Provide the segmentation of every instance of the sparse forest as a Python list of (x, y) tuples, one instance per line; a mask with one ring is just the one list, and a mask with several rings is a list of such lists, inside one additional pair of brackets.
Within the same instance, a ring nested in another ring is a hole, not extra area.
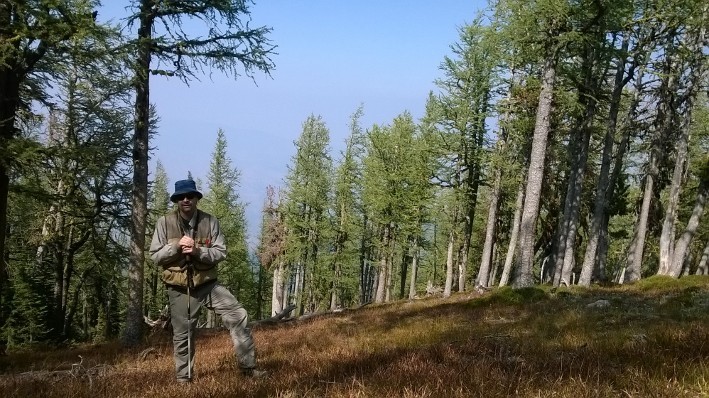
[[(709, 177), (709, 3), (701, 0), (491, 0), (488, 8), (470, 18), (440, 64), (437, 88), (424, 99), (426, 114), (417, 121), (406, 108), (388, 124), (362, 125), (367, 104), (352, 110), (347, 141), (341, 154), (331, 152), (330, 128), (318, 114), (305, 115), (283, 185), (268, 187), (256, 252), (247, 245), (245, 208), (240, 196), (238, 159), (228, 157), (228, 131), (218, 131), (208, 175), (194, 178), (205, 195), (199, 206), (220, 218), (230, 255), (220, 266), (220, 280), (239, 298), (255, 321), (289, 311), (292, 318), (434, 295), (444, 298), (491, 291), (528, 292), (532, 289), (572, 289), (582, 295), (600, 286), (630, 285), (659, 274), (664, 281), (709, 273), (709, 216), (706, 211)], [(150, 76), (167, 76), (179, 85), (212, 70), (236, 78), (269, 75), (275, 66), (269, 28), (249, 25), (250, 1), (216, 0), (185, 1), (127, 0), (131, 15), (115, 25), (99, 22), (97, 0), (0, 0), (0, 352), (9, 354), (26, 348), (120, 341), (129, 347), (143, 344), (148, 329), (143, 318), (156, 319), (167, 301), (157, 268), (145, 254), (156, 219), (170, 210), (171, 181), (188, 177), (168, 175), (158, 158), (156, 170), (149, 170), (151, 137), (160, 131), (160, 116), (150, 103)], [(220, 326), (212, 314), (204, 313), (201, 327)], [(193, 32), (197, 20), (204, 32)]]
[(265, 207), (259, 259), (273, 275), (272, 314), (276, 314), (289, 303), (297, 303), (300, 314), (408, 298), (441, 290), (443, 295), (498, 286), (527, 287), (542, 284), (557, 286), (630, 283), (655, 274), (677, 277), (693, 274), (707, 275), (709, 223), (703, 215), (709, 189), (709, 130), (707, 5), (699, 1), (527, 1), (503, 0), (492, 2), (490, 9), (463, 29), (440, 66), (439, 90), (428, 95), (425, 117), (417, 121), (405, 110), (388, 125), (361, 126), (362, 108), (353, 111), (346, 149), (335, 157), (328, 150), (328, 127), (312, 114), (304, 123), (285, 186), (269, 188), (269, 200)]

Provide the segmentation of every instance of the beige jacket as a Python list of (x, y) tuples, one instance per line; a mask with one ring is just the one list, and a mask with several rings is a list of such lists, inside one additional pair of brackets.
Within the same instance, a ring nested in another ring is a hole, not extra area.
[(185, 234), (194, 237), (195, 245), (199, 250), (198, 256), (189, 259), (194, 268), (193, 277), (193, 285), (197, 286), (217, 279), (217, 264), (226, 258), (226, 249), (223, 235), (216, 217), (197, 209), (188, 224), (184, 223), (177, 210), (160, 218), (157, 222), (150, 247), (149, 252), (154, 263), (163, 268), (162, 279), (166, 284), (185, 287), (187, 286), (186, 258), (181, 252), (179, 241)]

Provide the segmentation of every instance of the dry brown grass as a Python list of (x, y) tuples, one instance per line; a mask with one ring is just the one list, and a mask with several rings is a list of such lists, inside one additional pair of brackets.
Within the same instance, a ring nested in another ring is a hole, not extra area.
[[(246, 379), (237, 371), (227, 331), (204, 332), (198, 335), (195, 383), (183, 386), (175, 383), (169, 336), (154, 336), (144, 346), (127, 350), (116, 344), (13, 353), (0, 359), (0, 386), (3, 397), (360, 397), (709, 397), (709, 277), (691, 277), (677, 281), (658, 278), (633, 286), (551, 291), (547, 289), (499, 290), (480, 295), (460, 294), (444, 300), (435, 298), (374, 306), (270, 326), (259, 326), (254, 331), (262, 367), (272, 373), (268, 379)], [(609, 300), (610, 307), (590, 309), (586, 306), (601, 299)], [(155, 349), (142, 359), (140, 353), (150, 347)]]

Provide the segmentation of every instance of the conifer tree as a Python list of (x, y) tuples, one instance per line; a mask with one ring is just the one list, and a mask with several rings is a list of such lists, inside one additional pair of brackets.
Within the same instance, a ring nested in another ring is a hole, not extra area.
[[(10, 250), (34, 251), (33, 261), (13, 264), (16, 268), (25, 268), (21, 274), (27, 277), (22, 283), (41, 275), (51, 291), (51, 298), (37, 308), (47, 309), (46, 338), (63, 341), (89, 338), (89, 328), (95, 326), (95, 320), (82, 315), (80, 328), (76, 327), (77, 312), (94, 296), (92, 287), (104, 280), (110, 280), (105, 287), (118, 285), (118, 279), (109, 274), (119, 275), (120, 259), (125, 259), (125, 253), (115, 240), (125, 229), (126, 208), (122, 205), (126, 187), (125, 162), (129, 155), (127, 148), (127, 133), (130, 121), (129, 86), (120, 61), (108, 51), (115, 37), (95, 36), (66, 47), (68, 62), (55, 65), (53, 84), (55, 88), (50, 107), (45, 141), (34, 145), (44, 156), (24, 162), (21, 177), (14, 182), (29, 202), (37, 205), (35, 211), (22, 214), (11, 208), (10, 223), (16, 225), (33, 225), (30, 229), (22, 233), (33, 245), (11, 245)], [(16, 313), (11, 316), (27, 316), (27, 313)], [(79, 329), (84, 335), (75, 336)]]
[[(395, 118), (391, 126), (373, 126), (368, 133), (369, 139), (363, 173), (363, 198), (368, 218), (373, 224), (377, 232), (376, 241), (377, 272), (375, 302), (385, 302), (393, 299), (392, 291), (396, 282), (400, 286), (399, 295), (403, 295), (406, 276), (402, 261), (395, 261), (409, 251), (410, 237), (420, 238), (423, 208), (427, 206), (425, 202), (428, 198), (428, 179), (431, 175), (430, 158), (422, 149), (416, 134), (417, 128), (408, 112), (405, 112)], [(400, 272), (398, 282), (395, 274), (397, 267)]]
[(332, 281), (328, 269), (327, 251), (325, 245), (326, 240), (330, 231), (327, 216), (331, 193), (332, 167), (329, 151), (329, 130), (320, 116), (311, 115), (304, 121), (302, 132), (296, 143), (296, 153), (292, 159), (292, 164), (286, 177), (285, 228), (288, 230), (286, 248), (287, 257), (295, 283), (294, 293), (297, 303), (297, 313), (302, 315), (306, 310), (312, 312), (322, 305), (329, 305), (329, 301)]
[(46, 98), (48, 83), (55, 66), (65, 63), (66, 43), (91, 36), (99, 30), (94, 21), (96, 1), (87, 0), (65, 1), (35, 0), (29, 1), (7, 0), (0, 3), (0, 75), (0, 328), (7, 318), (8, 301), (10, 297), (7, 291), (9, 279), (7, 257), (5, 247), (6, 241), (9, 191), (12, 183), (11, 178), (17, 167), (16, 161), (23, 158), (23, 152), (32, 147), (24, 144), (19, 126), (22, 121), (21, 112), (27, 110), (32, 101)]
[[(154, 178), (149, 197), (148, 235), (146, 238), (148, 247), (152, 237), (151, 233), (155, 230), (155, 226), (159, 218), (167, 213), (170, 202), (169, 181), (166, 171), (162, 163), (159, 160), (156, 165), (156, 169)], [(158, 266), (151, 261), (148, 261), (146, 267), (145, 298), (146, 296), (144, 315), (153, 320), (160, 312), (166, 304), (166, 294), (164, 289), (164, 285), (161, 281), (162, 268)]]
[(289, 301), (290, 292), (287, 285), (288, 275), (287, 275), (285, 251), (286, 245), (286, 232), (284, 220), (282, 197), (276, 193), (276, 189), (272, 186), (268, 186), (263, 211), (258, 251), (260, 266), (272, 273), (271, 306), (271, 316), (276, 315), (285, 309)]
[(350, 134), (346, 142), (346, 146), (335, 172), (335, 185), (333, 203), (334, 248), (332, 252), (332, 290), (330, 304), (330, 309), (334, 309), (339, 305), (345, 306), (354, 304), (359, 302), (363, 269), (363, 265), (360, 259), (361, 240), (363, 236), (362, 182), (362, 159), (365, 151), (366, 139), (360, 123), (364, 108), (360, 107), (352, 115), (350, 121)]
[(251, 267), (248, 250), (246, 229), (245, 208), (239, 197), (238, 190), (240, 182), (240, 173), (233, 165), (227, 151), (228, 145), (224, 131), (219, 128), (214, 149), (211, 158), (210, 167), (207, 179), (208, 190), (202, 200), (201, 207), (219, 220), (226, 241), (228, 256), (219, 266), (219, 279), (252, 313), (256, 309), (255, 274)]
[[(149, 130), (149, 80), (151, 74), (177, 77), (185, 81), (193, 78), (205, 68), (212, 68), (237, 78), (242, 73), (251, 76), (255, 70), (269, 73), (273, 66), (269, 57), (273, 50), (266, 36), (271, 30), (265, 27), (251, 28), (248, 23), (250, 15), (249, 0), (213, 0), (156, 2), (152, 0), (132, 0), (134, 13), (129, 19), (129, 23), (138, 23), (137, 37), (134, 41), (136, 52), (133, 67), (135, 92), (135, 126), (133, 138), (133, 193), (132, 197), (131, 262), (128, 273), (129, 305), (126, 312), (126, 324), (125, 341), (129, 344), (137, 344), (141, 338), (144, 247), (147, 210)], [(202, 23), (203, 35), (194, 34), (195, 24), (190, 22), (191, 32), (187, 33), (185, 26), (187, 21)]]

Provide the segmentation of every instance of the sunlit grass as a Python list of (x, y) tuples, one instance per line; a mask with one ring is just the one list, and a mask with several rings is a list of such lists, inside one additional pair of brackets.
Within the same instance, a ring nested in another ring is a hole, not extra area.
[[(502, 397), (709, 397), (709, 276), (679, 279), (653, 278), (631, 286), (580, 288), (497, 289), (483, 295), (464, 293), (446, 299), (432, 298), (378, 305), (269, 326), (258, 326), (254, 330), (261, 366), (271, 372), (269, 379), (245, 379), (238, 371), (227, 331), (203, 331), (198, 335), (195, 383), (187, 386), (174, 383), (170, 336), (152, 336), (143, 346), (125, 350), (118, 343), (16, 352), (0, 359), (0, 387), (3, 397), (172, 397), (182, 395), (198, 397)], [(605, 299), (607, 306), (588, 306)], [(141, 356), (150, 347), (155, 349)]]

